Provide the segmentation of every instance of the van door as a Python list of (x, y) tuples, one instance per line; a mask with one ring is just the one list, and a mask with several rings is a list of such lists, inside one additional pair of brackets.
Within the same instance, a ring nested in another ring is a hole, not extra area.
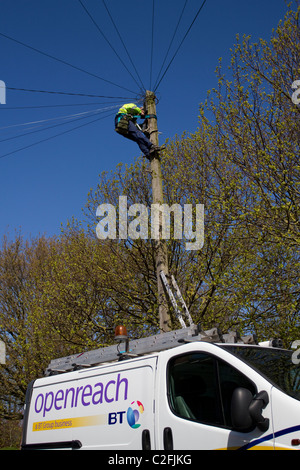
[[(298, 399), (293, 398), (277, 388), (273, 387), (272, 390), (271, 399), (274, 423), (275, 449), (282, 450), (292, 449), (299, 450), (300, 448), (300, 403)], [(298, 388), (298, 397), (299, 395), (299, 384), (294, 383)]]
[(244, 430), (245, 432), (234, 431), (231, 416), (231, 403), (234, 390), (239, 387), (249, 390), (253, 396), (263, 389), (270, 395), (271, 385), (258, 374), (234, 356), (216, 346), (202, 343), (198, 351), (192, 344), (184, 348), (184, 353), (171, 357), (165, 362), (165, 393), (160, 394), (166, 398), (159, 402), (158, 423), (158, 446), (162, 449), (188, 450), (197, 449), (221, 449), (274, 448), (271, 418), (271, 407), (269, 404), (263, 411), (263, 417), (269, 420), (266, 431), (262, 431), (257, 428)]
[[(97, 427), (91, 426), (74, 429), (73, 438), (82, 442), (82, 448), (86, 449), (147, 450), (153, 445), (154, 437), (154, 386), (157, 358), (153, 357), (124, 361), (106, 367), (102, 367), (91, 376), (88, 371), (82, 372), (79, 382), (82, 387), (87, 383), (95, 384), (100, 383), (106, 384), (107, 395), (106, 400), (93, 413), (100, 413), (105, 418)], [(78, 408), (75, 412), (75, 417), (83, 415), (83, 409)], [(113, 396), (115, 382), (118, 396)]]

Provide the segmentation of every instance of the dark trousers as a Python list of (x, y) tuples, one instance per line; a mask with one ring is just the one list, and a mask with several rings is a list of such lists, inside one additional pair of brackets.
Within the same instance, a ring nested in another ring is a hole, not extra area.
[[(129, 121), (128, 134), (124, 135), (125, 134), (121, 134), (128, 139), (133, 141), (137, 143), (140, 149), (145, 156), (149, 156), (149, 151), (153, 144), (150, 141), (144, 134), (142, 131), (140, 131), (132, 121)], [(115, 121), (115, 127), (117, 124), (117, 120), (118, 118), (116, 116)]]

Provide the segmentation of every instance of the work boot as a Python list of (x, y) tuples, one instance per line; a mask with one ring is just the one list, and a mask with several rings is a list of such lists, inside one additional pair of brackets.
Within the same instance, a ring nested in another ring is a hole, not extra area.
[(160, 151), (165, 149), (165, 146), (161, 146), (160, 148), (160, 146), (152, 145), (152, 147), (150, 149), (149, 154), (152, 154), (156, 152), (159, 153)]

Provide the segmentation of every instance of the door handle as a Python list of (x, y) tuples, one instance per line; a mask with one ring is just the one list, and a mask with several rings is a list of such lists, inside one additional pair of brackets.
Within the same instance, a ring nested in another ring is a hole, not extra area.
[(164, 450), (173, 450), (173, 440), (172, 431), (170, 427), (165, 427), (163, 433), (163, 438)]
[(151, 450), (151, 444), (150, 431), (148, 429), (144, 429), (142, 433), (142, 450)]

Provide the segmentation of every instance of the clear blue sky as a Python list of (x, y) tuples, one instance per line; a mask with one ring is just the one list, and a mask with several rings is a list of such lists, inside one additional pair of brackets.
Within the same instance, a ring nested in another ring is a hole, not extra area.
[[(7, 234), (13, 238), (15, 229), (20, 229), (25, 237), (45, 234), (49, 236), (59, 234), (61, 225), (73, 216), (82, 220), (82, 209), (86, 203), (88, 190), (96, 187), (99, 173), (113, 170), (119, 162), (130, 164), (140, 153), (136, 144), (114, 133), (113, 114), (118, 106), (125, 102), (134, 102), (139, 93), (139, 78), (133, 79), (113, 50), (107, 43), (78, 0), (1, 0), (0, 33), (8, 36), (104, 79), (100, 79), (45, 56), (0, 35), (1, 64), (0, 77), (7, 85), (6, 105), (0, 104), (0, 236)], [(157, 90), (160, 142), (186, 131), (194, 132), (198, 125), (198, 104), (204, 101), (208, 90), (216, 86), (215, 70), (219, 57), (223, 58), (224, 67), (229, 64), (229, 50), (235, 42), (236, 34), (250, 34), (254, 41), (261, 37), (269, 40), (272, 30), (284, 16), (286, 9), (285, 0), (207, 0), (190, 32)], [(154, 85), (186, 0), (155, 0), (153, 21), (153, 0), (105, 0), (106, 4), (144, 86), (148, 89)], [(81, 0), (92, 17), (135, 78), (136, 74), (117, 34), (102, 0)], [(189, 0), (165, 65), (167, 66), (200, 7), (202, 0)], [(52, 91), (78, 94), (99, 95), (122, 98), (101, 98), (19, 91), (8, 88)], [(68, 133), (32, 146), (37, 142), (99, 118), (104, 118)]]

